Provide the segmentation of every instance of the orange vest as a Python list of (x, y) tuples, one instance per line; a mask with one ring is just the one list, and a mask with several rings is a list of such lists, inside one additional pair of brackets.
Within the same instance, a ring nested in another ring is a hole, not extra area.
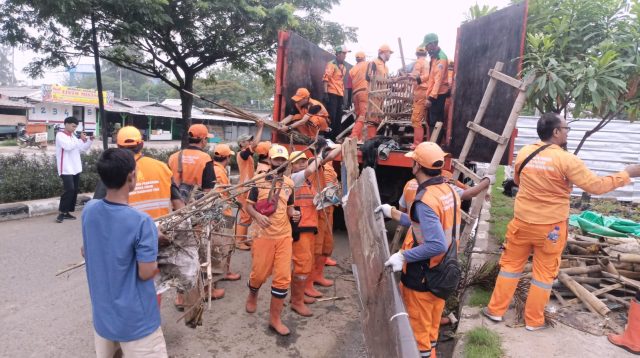
[(378, 57), (369, 63), (367, 71), (367, 75), (370, 81), (371, 79), (380, 77), (383, 78), (388, 78), (388, 69), (385, 62)]
[(368, 88), (368, 83), (366, 79), (366, 75), (368, 64), (365, 60), (357, 63), (350, 69), (349, 74), (351, 78), (353, 94), (360, 91), (366, 91)]
[[(168, 165), (173, 173), (173, 179), (177, 186), (183, 183), (190, 185), (197, 185), (202, 187), (202, 174), (207, 163), (212, 161), (211, 156), (202, 150), (190, 149), (185, 149), (171, 155), (168, 161)], [(182, 154), (182, 173), (178, 172), (179, 164), (179, 158)]]
[(312, 232), (317, 233), (318, 219), (318, 215), (313, 200), (317, 192), (313, 186), (312, 182), (308, 179), (305, 179), (305, 182), (299, 187), (295, 188), (295, 197), (294, 206), (299, 207), (301, 214), (301, 218), (298, 224), (299, 232)]
[[(220, 185), (229, 185), (230, 181), (228, 177), (226, 168), (220, 163), (214, 161), (214, 170), (216, 177), (216, 183)], [(229, 206), (223, 213), (226, 216), (233, 216), (232, 210)], [(222, 188), (217, 185), (215, 191), (221, 192), (228, 188)], [(229, 198), (230, 194), (231, 193), (227, 192), (223, 194), (222, 193), (222, 197)]]
[(427, 83), (429, 76), (429, 68), (425, 57), (419, 57), (416, 62), (413, 69), (411, 75), (414, 79), (418, 77), (420, 78), (421, 84), (415, 83), (413, 89), (414, 91), (419, 90), (427, 91)]
[[(287, 211), (288, 205), (288, 200), (294, 189), (294, 181), (285, 175), (281, 180), (276, 181), (276, 188), (281, 188), (277, 202), (277, 206), (276, 210), (269, 218), (271, 225), (266, 228), (260, 227), (254, 219), (250, 230), (255, 237), (273, 239), (292, 238), (292, 230)], [(272, 179), (263, 178), (258, 180), (255, 184), (258, 189), (258, 197), (256, 202), (268, 198), (272, 184)], [(248, 198), (247, 202), (251, 204), (256, 204)]]
[(298, 115), (294, 116), (294, 119), (298, 120), (308, 113), (310, 107), (316, 105), (320, 105), (321, 109), (318, 113), (314, 115), (310, 115), (310, 118), (306, 125), (311, 125), (316, 127), (321, 131), (325, 131), (329, 126), (330, 121), (328, 112), (322, 103), (314, 99), (309, 98), (309, 103), (306, 107), (302, 107), (295, 103), (295, 105), (299, 113)]
[(255, 173), (253, 156), (250, 156), (247, 160), (243, 160), (239, 152), (236, 156), (239, 172), (239, 184), (244, 183), (254, 177)]
[(129, 193), (129, 205), (134, 208), (146, 213), (154, 219), (170, 213), (171, 209), (171, 185), (172, 173), (165, 163), (156, 160), (136, 153), (136, 178), (137, 180), (135, 189)]
[[(428, 186), (420, 201), (424, 203), (432, 209), (440, 219), (445, 236), (447, 248), (451, 245), (452, 241), (454, 227), (458, 233), (461, 221), (460, 204), (460, 199), (457, 193), (446, 183)], [(413, 204), (412, 200), (408, 212), (412, 221), (412, 228), (407, 232), (403, 246), (403, 249), (411, 249), (415, 245), (414, 241), (420, 244), (424, 241), (419, 222), (415, 221), (411, 214)], [(442, 254), (429, 259), (429, 267), (433, 267), (439, 264), (446, 254)], [(454, 226), (454, 196), (457, 204), (455, 210), (457, 210), (456, 223)], [(406, 264), (404, 270), (406, 274)]]
[(340, 96), (344, 96), (344, 78), (346, 71), (346, 66), (343, 64), (339, 64), (334, 60), (327, 63), (325, 71), (323, 78), (323, 81), (327, 83), (327, 92)]

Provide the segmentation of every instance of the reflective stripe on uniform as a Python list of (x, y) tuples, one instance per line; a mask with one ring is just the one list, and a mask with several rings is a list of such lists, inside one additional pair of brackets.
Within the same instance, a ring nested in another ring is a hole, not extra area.
[(551, 290), (552, 288), (552, 284), (548, 284), (534, 279), (530, 279), (532, 280), (530, 281), (532, 285), (535, 285), (543, 289), (547, 290)]
[(420, 353), (420, 357), (431, 357), (431, 351), (421, 351)]
[(156, 209), (171, 209), (171, 202), (165, 199), (152, 199), (154, 200), (149, 200), (134, 202), (129, 205), (134, 208), (142, 211)]
[(512, 272), (501, 271), (500, 270), (499, 275), (508, 278), (518, 278), (518, 280), (521, 276), (521, 272), (516, 273)]

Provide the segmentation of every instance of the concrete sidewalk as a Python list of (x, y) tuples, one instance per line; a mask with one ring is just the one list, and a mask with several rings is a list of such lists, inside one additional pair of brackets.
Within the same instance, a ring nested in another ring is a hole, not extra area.
[[(12, 203), (0, 204), (0, 222), (4, 221), (21, 219), (57, 213), (60, 198), (58, 196), (54, 198), (44, 199)], [(77, 203), (79, 207), (78, 210), (87, 202), (92, 199), (93, 193), (78, 194)]]

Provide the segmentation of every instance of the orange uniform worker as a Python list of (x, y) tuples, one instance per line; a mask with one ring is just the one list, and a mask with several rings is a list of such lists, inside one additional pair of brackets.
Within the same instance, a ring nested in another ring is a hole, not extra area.
[[(227, 144), (217, 144), (214, 149), (214, 155), (213, 159), (214, 163), (214, 170), (216, 177), (216, 181), (220, 188), (216, 185), (216, 190), (220, 192), (224, 191), (224, 186), (230, 186), (230, 181), (227, 172), (227, 166), (229, 165), (230, 157), (235, 154)], [(240, 280), (241, 274), (230, 272), (230, 265), (231, 255), (228, 255), (225, 271), (226, 271), (223, 280), (232, 281)], [(233, 213), (231, 207), (228, 207), (223, 213), (227, 225), (231, 225), (234, 221)], [(220, 195), (225, 198), (229, 198), (231, 193), (227, 192)]]
[(413, 88), (413, 100), (411, 121), (414, 132), (414, 140), (411, 149), (415, 149), (416, 146), (424, 140), (424, 130), (423, 125), (426, 113), (425, 109), (427, 98), (427, 89), (429, 74), (429, 67), (426, 61), (426, 57), (427, 53), (425, 47), (421, 46), (416, 49), (417, 59), (410, 77), (416, 81)]
[[(281, 322), (281, 314), (291, 281), (292, 239), (292, 230), (289, 220), (300, 221), (300, 212), (294, 209), (294, 184), (292, 180), (283, 174), (287, 167), (283, 167), (274, 175), (270, 175), (257, 181), (255, 186), (251, 191), (247, 200), (247, 210), (254, 220), (252, 226), (255, 227), (252, 248), (252, 265), (248, 284), (249, 288), (249, 293), (246, 303), (246, 311), (253, 314), (257, 308), (258, 291), (264, 282), (272, 275), (270, 314), (269, 327), (275, 330), (279, 335), (288, 335), (291, 331)], [(269, 154), (272, 169), (280, 168), (288, 159), (288, 151), (282, 145), (272, 145)], [(276, 206), (273, 212), (259, 211), (267, 201)]]
[(324, 95), (323, 102), (328, 111), (332, 129), (327, 135), (330, 139), (335, 140), (335, 137), (342, 132), (341, 124), (344, 102), (345, 89), (344, 88), (344, 81), (347, 74), (347, 69), (345, 63), (346, 53), (351, 52), (344, 45), (335, 47), (335, 59), (327, 63), (323, 77), (323, 83)]
[[(538, 120), (537, 129), (540, 142), (526, 146), (520, 150), (516, 159), (514, 181), (520, 186), (515, 200), (514, 217), (507, 227), (505, 247), (500, 260), (500, 270), (489, 305), (483, 309), (482, 313), (493, 321), (501, 321), (509, 305), (528, 257), (533, 251), (533, 274), (525, 308), (525, 319), (526, 329), (530, 331), (545, 328), (544, 309), (550, 295), (553, 281), (558, 273), (561, 254), (567, 239), (567, 221), (569, 214), (570, 193), (574, 184), (587, 192), (594, 194), (602, 194), (630, 183), (630, 177), (640, 176), (640, 165), (628, 165), (624, 171), (604, 177), (599, 177), (590, 171), (580, 159), (573, 154), (565, 151), (569, 129), (565, 120), (555, 113), (546, 113)], [(522, 162), (530, 158), (524, 168)]]
[[(388, 78), (388, 69), (385, 63), (389, 61), (391, 55), (393, 52), (388, 45), (384, 44), (378, 49), (378, 57), (372, 61), (368, 63), (367, 72), (365, 77), (369, 84), (376, 78), (380, 78), (384, 79)], [(367, 135), (366, 139), (372, 139), (377, 133), (377, 128), (382, 120), (381, 114), (377, 113), (369, 114), (369, 116), (365, 120), (367, 128)], [(383, 108), (383, 97), (376, 96), (372, 101), (377, 108), (373, 107), (372, 112), (380, 112)]]
[[(264, 122), (261, 121), (257, 123), (257, 130), (255, 135), (242, 135), (238, 137), (238, 144), (241, 148), (237, 154), (236, 159), (239, 171), (239, 184), (242, 184), (252, 179), (255, 174), (255, 166), (253, 154), (257, 147), (264, 127)], [(245, 211), (246, 200), (248, 193), (237, 195), (237, 199), (241, 206), (235, 231), (236, 239), (236, 248), (242, 250), (250, 250), (250, 241), (246, 240), (248, 229), (251, 223), (251, 216)]]
[(448, 58), (438, 45), (438, 37), (435, 33), (426, 34), (423, 40), (423, 44), (430, 56), (429, 73), (427, 85), (427, 97), (426, 106), (429, 112), (428, 122), (429, 128), (428, 135), (432, 132), (437, 122), (444, 122), (444, 116), (445, 102), (450, 93), (450, 86), (448, 72)]
[[(136, 188), (129, 193), (129, 206), (144, 212), (154, 219), (169, 214), (172, 208), (177, 210), (185, 206), (177, 186), (172, 181), (172, 172), (165, 163), (143, 155), (142, 151), (144, 144), (141, 133), (135, 126), (125, 126), (117, 132), (117, 147), (132, 150), (136, 163)], [(101, 180), (97, 184), (93, 199), (102, 199), (106, 197), (106, 187)], [(164, 245), (163, 235), (159, 234), (160, 245)], [(161, 303), (161, 295), (157, 294), (159, 307)]]
[[(293, 104), (288, 107), (289, 114), (279, 123), (288, 131), (296, 129), (301, 133), (309, 137), (314, 138), (320, 133), (331, 132), (329, 114), (322, 103), (310, 97), (310, 92), (305, 88), (299, 88), (294, 96), (292, 96)], [(289, 125), (292, 121), (294, 123)]]
[(362, 142), (362, 130), (364, 126), (368, 104), (368, 82), (366, 78), (368, 63), (364, 52), (358, 52), (355, 54), (356, 64), (349, 70), (349, 80), (351, 84), (353, 102), (356, 116), (356, 121), (352, 130), (350, 137)]
[(411, 226), (412, 230), (408, 230), (402, 250), (392, 255), (384, 265), (392, 267), (393, 271), (402, 271), (400, 289), (407, 311), (412, 329), (417, 342), (421, 358), (434, 356), (441, 316), (444, 308), (445, 299), (432, 293), (428, 283), (425, 279), (424, 272), (437, 265), (443, 260), (445, 254), (455, 246), (461, 218), (459, 196), (449, 185), (443, 176), (441, 170), (444, 165), (445, 154), (437, 144), (430, 142), (423, 142), (412, 152), (405, 154), (414, 160), (412, 171), (419, 185), (415, 199), (409, 209), (409, 214), (402, 213), (388, 204), (384, 204), (376, 208), (376, 212), (382, 212), (385, 217), (394, 219), (404, 226)]

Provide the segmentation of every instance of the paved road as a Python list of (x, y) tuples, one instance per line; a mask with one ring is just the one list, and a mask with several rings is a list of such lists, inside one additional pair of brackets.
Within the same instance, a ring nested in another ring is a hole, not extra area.
[[(94, 355), (90, 304), (84, 269), (79, 269), (65, 276), (55, 277), (55, 272), (69, 264), (80, 261), (81, 234), (79, 221), (55, 224), (53, 215), (0, 223), (0, 313), (0, 357), (90, 357)], [(251, 316), (243, 310), (247, 291), (245, 282), (249, 269), (249, 254), (242, 251), (232, 259), (232, 268), (244, 274), (242, 280), (237, 282), (225, 282), (220, 285), (228, 290), (224, 300), (213, 302), (212, 309), (205, 312), (204, 325), (194, 330), (176, 322), (180, 314), (172, 307), (173, 293), (165, 294), (162, 311), (163, 328), (170, 356), (177, 357), (363, 357), (363, 342), (356, 288), (349, 270), (348, 244), (345, 233), (338, 232), (336, 236), (336, 252), (334, 256), (339, 261), (339, 267), (329, 269), (329, 276), (337, 279), (336, 289), (320, 289), (328, 295), (347, 296), (346, 300), (317, 303), (311, 306), (315, 314), (312, 318), (301, 318), (285, 308), (284, 321), (292, 330), (290, 337), (276, 337), (267, 327), (269, 290), (262, 289), (257, 313)]]

